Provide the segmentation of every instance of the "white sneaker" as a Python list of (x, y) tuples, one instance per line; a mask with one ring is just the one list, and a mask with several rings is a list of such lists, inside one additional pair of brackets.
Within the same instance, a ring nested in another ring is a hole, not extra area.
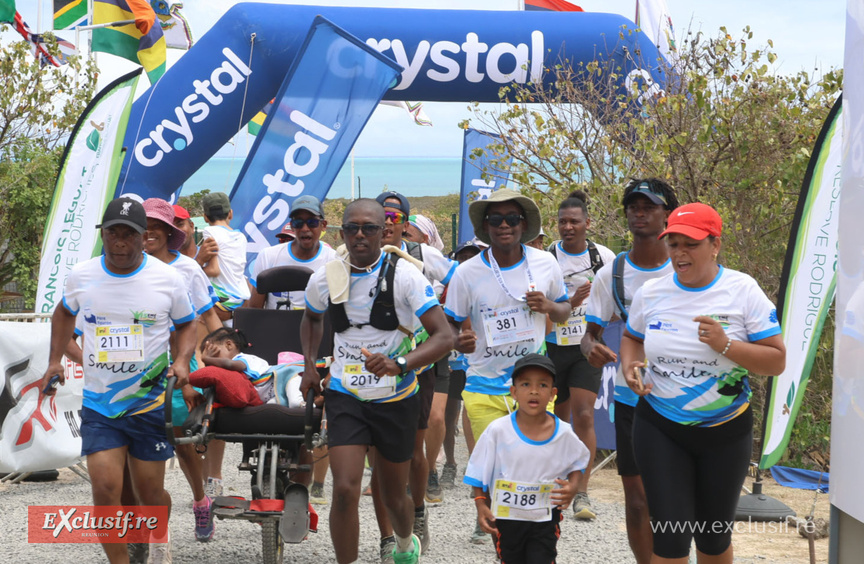
[(165, 543), (151, 543), (149, 547), (149, 552), (147, 564), (171, 564), (172, 562), (170, 528)]

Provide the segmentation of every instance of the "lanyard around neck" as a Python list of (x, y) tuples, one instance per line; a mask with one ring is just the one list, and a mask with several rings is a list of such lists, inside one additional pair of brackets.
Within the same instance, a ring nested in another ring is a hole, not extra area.
[[(513, 299), (522, 302), (526, 301), (524, 295), (517, 297), (511, 293), (504, 280), (499, 266), (495, 258), (491, 248), (488, 251), (488, 257), (491, 268), (498, 284), (507, 295)], [(535, 291), (536, 287), (527, 257), (527, 253), (523, 245), (522, 248), (523, 256), (525, 263), (525, 269), (528, 280), (528, 291)]]

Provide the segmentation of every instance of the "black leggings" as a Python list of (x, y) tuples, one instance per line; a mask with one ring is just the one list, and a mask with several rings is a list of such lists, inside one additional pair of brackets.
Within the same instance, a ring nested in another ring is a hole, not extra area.
[(747, 474), (752, 446), (752, 413), (750, 409), (729, 422), (716, 427), (693, 427), (679, 424), (659, 416), (643, 398), (637, 405), (634, 419), (633, 440), (636, 460), (642, 476), (652, 521), (654, 554), (666, 558), (680, 558), (688, 556), (693, 537), (699, 551), (708, 555), (720, 555), (731, 546), (732, 529), (741, 489)]

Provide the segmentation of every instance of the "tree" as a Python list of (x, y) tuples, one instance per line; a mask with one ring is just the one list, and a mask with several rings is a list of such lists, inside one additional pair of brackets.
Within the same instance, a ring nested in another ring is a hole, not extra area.
[[(12, 281), (17, 283), (19, 293), (25, 297), (26, 307), (32, 307), (36, 289), (42, 234), (49, 209), (63, 144), (86, 105), (93, 96), (96, 73), (94, 62), (74, 57), (61, 68), (48, 67), (42, 68), (31, 54), (29, 42), (21, 41), (0, 46), (0, 289)], [(59, 53), (52, 35), (46, 33), (48, 50), (53, 54)]]

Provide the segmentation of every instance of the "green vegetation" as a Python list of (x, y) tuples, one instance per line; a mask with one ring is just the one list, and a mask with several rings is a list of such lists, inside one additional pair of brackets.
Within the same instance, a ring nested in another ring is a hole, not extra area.
[[(41, 68), (30, 52), (30, 43), (21, 41), (0, 47), (0, 290), (11, 282), (16, 282), (18, 293), (24, 297), (26, 307), (32, 308), (35, 296), (43, 230), (50, 205), (64, 141), (94, 93), (96, 70), (92, 64), (75, 58), (61, 69)], [(0, 309), (4, 302), (19, 296), (0, 291)], [(49, 34), (49, 50), (56, 53), (56, 45)]]

